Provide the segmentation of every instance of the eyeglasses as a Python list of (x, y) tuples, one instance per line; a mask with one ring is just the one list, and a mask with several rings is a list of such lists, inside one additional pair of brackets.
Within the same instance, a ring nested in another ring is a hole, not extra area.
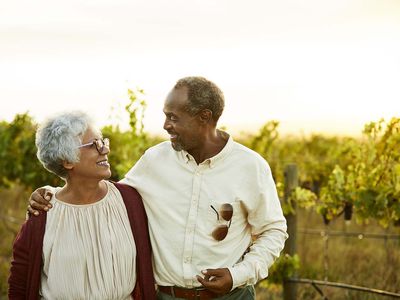
[(104, 154), (108, 152), (110, 148), (110, 142), (108, 138), (103, 138), (105, 139), (94, 139), (92, 142), (80, 145), (78, 148), (89, 147), (93, 145), (95, 145), (97, 150), (99, 154)]
[(219, 211), (219, 213), (211, 204), (211, 208), (216, 212), (217, 216), (217, 220), (220, 221), (220, 215), (223, 220), (228, 221), (229, 221), (229, 224), (219, 225), (213, 230), (212, 235), (214, 239), (218, 241), (222, 241), (227, 236), (229, 227), (230, 227), (232, 221), (233, 211), (233, 207), (230, 203), (226, 203), (222, 205)]

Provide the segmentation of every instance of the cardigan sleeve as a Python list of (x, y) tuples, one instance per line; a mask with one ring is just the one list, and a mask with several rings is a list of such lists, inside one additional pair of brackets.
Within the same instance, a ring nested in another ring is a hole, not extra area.
[(22, 299), (26, 299), (27, 292), (27, 283), (29, 263), (29, 225), (27, 220), (23, 225), (14, 242), (13, 247), (13, 257), (11, 262), (10, 275), (8, 280), (9, 286), (8, 292), (8, 296), (10, 300)]

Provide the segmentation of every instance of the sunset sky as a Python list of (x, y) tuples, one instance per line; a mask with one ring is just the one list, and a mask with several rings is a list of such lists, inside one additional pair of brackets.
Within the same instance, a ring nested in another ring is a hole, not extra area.
[(115, 115), (127, 101), (126, 89), (138, 87), (145, 89), (148, 106), (145, 122), (146, 130), (155, 133), (162, 132), (163, 115), (162, 108), (165, 97), (177, 79), (190, 75), (201, 75), (215, 82), (225, 92), (226, 108), (220, 123), (234, 133), (257, 130), (262, 124), (272, 119), (279, 120), (281, 133), (306, 134), (313, 132), (335, 134), (358, 134), (366, 122), (394, 116), (400, 117), (400, 0), (359, 1), (353, 0), (255, 1), (249, 0), (176, 0), (118, 1), (114, 0), (68, 1), (3, 1), (0, 4), (0, 119), (10, 121), (16, 113), (28, 111), (39, 122), (52, 113), (67, 109), (81, 109), (90, 112), (101, 125), (118, 122)]

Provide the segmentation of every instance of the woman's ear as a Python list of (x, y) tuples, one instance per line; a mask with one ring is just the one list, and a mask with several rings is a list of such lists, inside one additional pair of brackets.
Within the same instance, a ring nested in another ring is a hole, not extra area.
[(72, 170), (74, 166), (74, 164), (69, 162), (64, 161), (63, 163), (63, 167), (68, 170)]

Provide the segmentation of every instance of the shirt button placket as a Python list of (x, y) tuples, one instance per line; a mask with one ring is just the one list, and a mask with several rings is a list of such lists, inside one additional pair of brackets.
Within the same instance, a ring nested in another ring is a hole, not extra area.
[(191, 266), (193, 251), (194, 239), (196, 222), (197, 218), (198, 204), (198, 199), (200, 194), (201, 182), (201, 174), (199, 169), (197, 168), (194, 174), (193, 179), (193, 187), (191, 199), (190, 204), (189, 215), (187, 221), (185, 233), (184, 245), (183, 258), (183, 263), (184, 279), (186, 287), (193, 287), (193, 281), (192, 266)]

